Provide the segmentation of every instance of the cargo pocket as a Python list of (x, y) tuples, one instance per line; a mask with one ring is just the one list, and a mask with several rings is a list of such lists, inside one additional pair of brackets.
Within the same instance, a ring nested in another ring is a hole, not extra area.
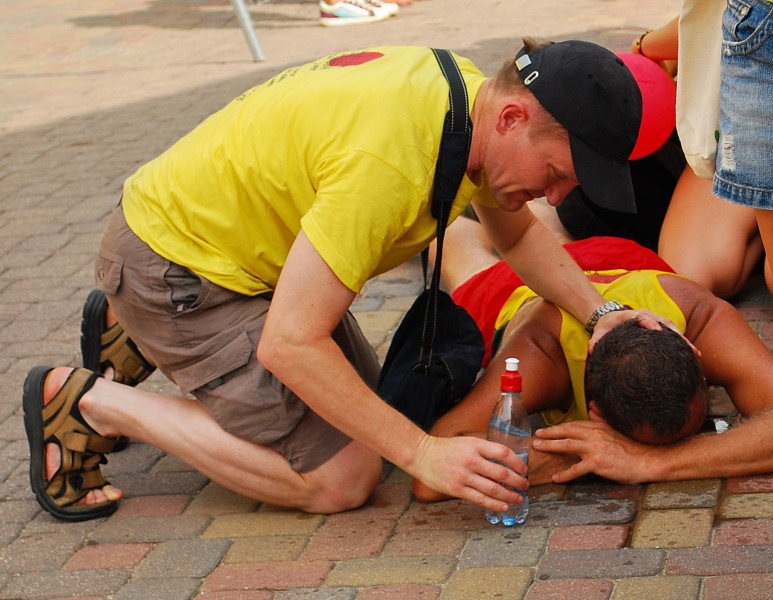
[(255, 345), (246, 331), (235, 333), (231, 330), (224, 332), (203, 344), (193, 354), (207, 357), (191, 365), (171, 372), (171, 376), (184, 394), (192, 393), (221, 427), (231, 434), (258, 444), (269, 445), (285, 435), (295, 427), (305, 413), (305, 405), (268, 371), (257, 362)]
[[(221, 347), (202, 360), (188, 367), (177, 370), (172, 373), (175, 382), (185, 395), (205, 386), (211, 389), (218, 387), (224, 383), (226, 375), (248, 364), (253, 351), (253, 345), (246, 332), (241, 332), (236, 338)], [(218, 347), (218, 335), (211, 342), (212, 347)]]
[(97, 258), (95, 266), (95, 279), (97, 287), (107, 294), (112, 295), (116, 295), (121, 283), (123, 267), (123, 257), (108, 254), (101, 251)]

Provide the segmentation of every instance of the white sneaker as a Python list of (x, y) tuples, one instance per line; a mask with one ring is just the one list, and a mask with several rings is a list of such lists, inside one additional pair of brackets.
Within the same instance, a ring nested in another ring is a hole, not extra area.
[(327, 4), (324, 0), (320, 0), (320, 23), (324, 26), (338, 26), (374, 22), (386, 19), (391, 15), (386, 13), (383, 9), (379, 10), (368, 1), (362, 0), (340, 0), (336, 3), (332, 4)]
[(386, 13), (389, 17), (396, 15), (399, 10), (399, 5), (396, 3), (388, 2), (384, 2), (381, 0), (364, 0), (368, 4), (372, 6), (376, 14), (382, 13)]

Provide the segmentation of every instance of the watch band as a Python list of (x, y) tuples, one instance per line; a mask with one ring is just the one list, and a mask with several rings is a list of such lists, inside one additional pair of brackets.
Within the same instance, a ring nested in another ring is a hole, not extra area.
[(625, 307), (616, 301), (610, 301), (595, 309), (585, 324), (586, 331), (592, 336), (596, 325), (600, 317), (610, 312), (622, 310), (626, 310)]

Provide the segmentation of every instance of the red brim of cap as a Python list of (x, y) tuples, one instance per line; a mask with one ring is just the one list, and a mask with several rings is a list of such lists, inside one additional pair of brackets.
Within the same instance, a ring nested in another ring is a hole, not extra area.
[(570, 132), (569, 134), (571, 151), (575, 173), (580, 186), (585, 194), (592, 203), (602, 208), (619, 212), (633, 214), (637, 212), (630, 170), (627, 159), (615, 159), (601, 154)]

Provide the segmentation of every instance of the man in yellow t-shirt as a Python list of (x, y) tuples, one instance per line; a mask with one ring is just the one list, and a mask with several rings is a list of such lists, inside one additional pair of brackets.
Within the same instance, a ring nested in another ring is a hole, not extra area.
[[(631, 321), (617, 325), (588, 352), (589, 335), (576, 318), (532, 292), (493, 252), (480, 225), (469, 219), (458, 219), (445, 234), (443, 278), (455, 301), (469, 310), (494, 352), (493, 359), (471, 392), (431, 428), (430, 434), (442, 436), (485, 436), (489, 418), (499, 395), (499, 383), (506, 357), (519, 357), (523, 384), (522, 398), (529, 413), (540, 413), (548, 427), (536, 431), (529, 458), (529, 483), (564, 482), (590, 472), (625, 483), (750, 475), (773, 471), (773, 441), (768, 433), (773, 419), (773, 355), (734, 308), (691, 280), (677, 275), (653, 252), (627, 239), (598, 237), (567, 244), (566, 248), (603, 296), (633, 307), (644, 307), (670, 318), (699, 351), (697, 357), (690, 346), (670, 329), (646, 330)], [(707, 384), (724, 386), (739, 413), (748, 420), (719, 435), (693, 435), (703, 424), (707, 411)], [(414, 492), (421, 501), (433, 501), (446, 497), (415, 479)]]
[[(430, 49), (385, 47), (340, 54), (287, 70), (235, 99), (125, 181), (123, 198), (105, 232), (96, 267), (97, 284), (107, 299), (85, 306), (84, 344), (97, 350), (83, 363), (124, 383), (135, 384), (155, 366), (199, 402), (152, 394), (103, 379), (64, 383), (67, 369), (29, 373), (25, 397), (31, 453), (36, 457), (33, 490), (46, 510), (62, 519), (88, 519), (114, 511), (121, 490), (105, 485), (89, 456), (106, 452), (110, 438), (121, 435), (141, 440), (174, 454), (224, 486), (262, 501), (314, 512), (336, 512), (361, 505), (379, 481), (383, 457), (429, 485), (494, 510), (521, 497), (510, 489), (525, 486), (523, 463), (506, 447), (476, 439), (441, 439), (428, 435), (379, 399), (372, 390), (379, 370), (375, 355), (347, 309), (365, 282), (418, 254), (435, 237), (436, 225), (429, 208), (444, 119), (449, 106), (448, 85)], [(539, 292), (597, 328), (595, 340), (619, 321), (637, 315), (645, 327), (661, 328), (653, 314), (608, 304), (524, 205), (540, 195), (557, 204), (578, 183), (600, 204), (625, 209), (634, 206), (627, 162), (641, 122), (641, 96), (631, 73), (613, 53), (588, 42), (569, 41), (544, 45), (529, 43), (492, 78), (487, 79), (469, 60), (455, 57), (468, 91), (472, 135), (466, 173), (451, 208), (451, 222), (472, 202), (504, 257)], [(80, 416), (71, 423), (47, 426), (36, 405), (61, 403)], [(71, 439), (71, 426), (88, 439), (86, 450), (43, 440)]]

